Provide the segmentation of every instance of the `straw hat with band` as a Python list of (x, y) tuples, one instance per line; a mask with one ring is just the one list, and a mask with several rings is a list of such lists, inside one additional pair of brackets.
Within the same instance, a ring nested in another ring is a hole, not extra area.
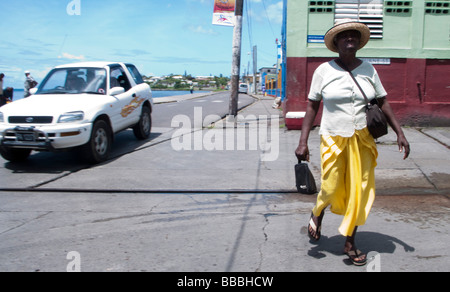
[(334, 52), (338, 52), (335, 42), (335, 37), (340, 33), (344, 31), (353, 30), (359, 31), (361, 35), (360, 44), (358, 50), (363, 48), (368, 42), (370, 38), (370, 30), (367, 25), (359, 22), (346, 22), (337, 24), (329, 30), (326, 34), (324, 39), (326, 45), (328, 49)]

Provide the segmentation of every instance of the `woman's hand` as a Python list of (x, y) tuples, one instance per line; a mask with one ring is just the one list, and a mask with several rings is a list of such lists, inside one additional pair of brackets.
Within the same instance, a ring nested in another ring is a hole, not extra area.
[(299, 144), (295, 152), (295, 154), (299, 161), (305, 161), (309, 162), (310, 158), (309, 152), (309, 148), (308, 148), (307, 144)]
[(303, 122), (299, 144), (295, 152), (296, 157), (300, 161), (305, 161), (310, 162), (310, 155), (308, 145), (308, 140), (311, 129), (313, 127), (314, 121), (320, 106), (320, 101), (308, 100), (307, 108)]
[(378, 100), (382, 110), (384, 113), (387, 119), (389, 124), (394, 131), (397, 135), (397, 142), (399, 149), (399, 151), (404, 153), (404, 159), (408, 158), (410, 154), (410, 147), (409, 143), (406, 138), (400, 125), (396, 118), (395, 119), (394, 113), (389, 103), (386, 99), (387, 98), (382, 98)]
[(399, 151), (404, 153), (404, 160), (408, 158), (410, 153), (410, 147), (409, 143), (405, 137), (404, 135), (398, 135), (397, 142), (399, 147)]

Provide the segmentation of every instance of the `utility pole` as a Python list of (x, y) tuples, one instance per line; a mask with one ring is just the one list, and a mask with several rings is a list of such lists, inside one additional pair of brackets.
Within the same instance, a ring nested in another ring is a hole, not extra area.
[(235, 15), (235, 23), (233, 35), (232, 59), (231, 85), (231, 93), (229, 109), (229, 117), (234, 119), (237, 115), (238, 107), (238, 95), (240, 72), (241, 56), (242, 28), (243, 6), (244, 0), (236, 0)]
[(256, 44), (253, 48), (253, 94), (257, 95), (257, 47)]

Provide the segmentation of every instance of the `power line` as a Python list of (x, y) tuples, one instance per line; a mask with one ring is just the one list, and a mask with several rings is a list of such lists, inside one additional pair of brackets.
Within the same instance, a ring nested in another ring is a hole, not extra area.
[(262, 1), (264, 8), (267, 19), (273, 35), (276, 39), (276, 34), (274, 32), (272, 24), (270, 20), (270, 18), (268, 14), (267, 8), (265, 2), (265, 0), (262, 0)]
[(250, 17), (250, 13), (252, 11), (250, 5), (251, 5), (250, 2), (252, 1), (245, 1), (246, 11), (245, 10), (246, 15), (247, 27), (248, 27), (249, 43), (250, 48), (254, 47), (253, 46), (253, 33), (252, 22)]

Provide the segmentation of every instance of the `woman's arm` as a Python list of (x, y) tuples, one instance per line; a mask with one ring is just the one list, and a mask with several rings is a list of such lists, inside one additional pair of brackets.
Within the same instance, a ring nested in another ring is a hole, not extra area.
[(386, 99), (387, 98), (385, 98), (378, 99), (378, 101), (381, 109), (385, 115), (389, 124), (394, 131), (397, 135), (397, 141), (399, 148), (399, 152), (404, 152), (404, 159), (405, 159), (409, 156), (410, 152), (410, 146), (407, 140), (399, 123), (395, 117), (394, 113), (389, 103)]
[(306, 112), (303, 122), (299, 144), (295, 152), (296, 155), (299, 161), (309, 161), (310, 158), (309, 155), (308, 143), (309, 135), (320, 106), (320, 101), (316, 101), (308, 100)]

